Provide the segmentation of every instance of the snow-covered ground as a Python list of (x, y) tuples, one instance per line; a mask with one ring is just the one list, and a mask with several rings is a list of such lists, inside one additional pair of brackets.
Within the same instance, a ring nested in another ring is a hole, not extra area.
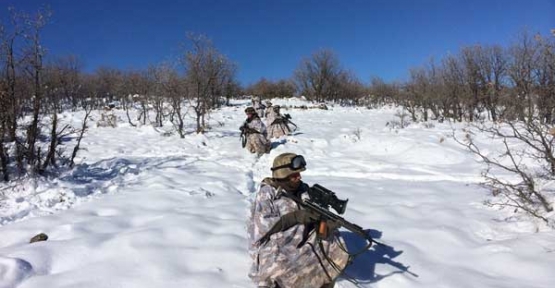
[[(399, 130), (389, 128), (386, 123), (396, 119), (394, 107), (375, 110), (335, 107), (329, 109), (285, 110), (300, 128), (294, 135), (274, 140), (274, 150), (258, 159), (241, 148), (238, 128), (243, 120), (247, 102), (237, 100), (234, 107), (226, 107), (211, 114), (212, 130), (204, 135), (189, 134), (182, 140), (177, 135), (165, 136), (150, 126), (132, 127), (122, 120), (117, 128), (97, 127), (93, 122), (83, 141), (76, 168), (59, 179), (28, 181), (23, 185), (0, 184), (0, 288), (59, 287), (101, 288), (128, 287), (255, 287), (247, 277), (249, 266), (245, 223), (250, 197), (264, 177), (269, 176), (273, 158), (283, 152), (292, 152), (304, 155), (308, 163), (302, 179), (309, 184), (318, 183), (336, 192), (338, 197), (350, 199), (344, 218), (370, 230), (376, 238), (392, 247), (387, 249), (376, 246), (356, 259), (346, 272), (362, 287), (546, 287), (553, 287), (555, 280), (555, 232), (539, 223), (524, 217), (511, 217), (511, 212), (492, 209), (482, 205), (489, 193), (478, 185), (483, 166), (470, 154), (448, 137), (452, 130), (449, 123), (436, 123), (431, 129), (417, 123)], [(349, 247), (354, 250), (362, 245), (361, 240), (348, 231), (342, 231)], [(42, 231), (49, 236), (48, 241), (29, 244), (29, 239)], [(62, 121), (78, 124), (82, 115), (65, 113)], [(274, 99), (274, 103), (285, 105), (303, 105), (298, 100)], [(336, 287), (358, 287), (342, 277)], [(492, 145), (488, 139), (477, 134), (476, 140), (483, 145)]]

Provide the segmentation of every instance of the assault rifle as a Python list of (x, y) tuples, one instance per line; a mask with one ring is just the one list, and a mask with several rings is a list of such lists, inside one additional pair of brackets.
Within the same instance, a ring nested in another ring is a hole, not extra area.
[(309, 198), (303, 200), (291, 195), (286, 195), (291, 199), (306, 209), (318, 215), (319, 219), (319, 233), (326, 233), (327, 227), (323, 226), (330, 220), (336, 224), (358, 235), (368, 241), (369, 244), (368, 249), (373, 242), (381, 246), (383, 244), (375, 240), (361, 227), (344, 219), (344, 218), (329, 211), (330, 207), (334, 209), (337, 213), (341, 215), (345, 213), (348, 199), (342, 200), (338, 198), (334, 192), (318, 184), (315, 184), (311, 187), (309, 187), (308, 192)]
[(286, 124), (290, 124), (295, 127), (294, 128), (293, 132), (297, 130), (298, 128), (298, 126), (289, 119), (293, 119), (292, 118), (290, 114), (285, 114), (282, 116), (278, 116), (270, 125), (282, 123), (288, 125)]
[(245, 148), (248, 134), (259, 133), (258, 131), (249, 127), (248, 128), (248, 123), (245, 121), (241, 127), (238, 129), (241, 131), (240, 138), (242, 145), (243, 148)]
[(245, 148), (247, 140), (246, 136), (247, 132), (246, 131), (248, 127), (247, 126), (248, 123), (245, 120), (244, 124), (239, 128), (240, 132), (241, 130), (240, 139), (242, 146), (242, 148)]
[[(348, 199), (344, 200), (338, 199), (334, 192), (318, 184), (314, 184), (312, 187), (308, 187), (308, 198), (301, 198), (281, 189), (281, 195), (294, 201), (306, 210), (309, 216), (305, 217), (310, 219), (301, 220), (301, 222), (309, 221), (318, 223), (318, 235), (326, 239), (328, 231), (328, 225), (342, 227), (360, 236), (368, 242), (367, 246), (363, 250), (369, 249), (373, 243), (382, 246), (386, 245), (375, 240), (361, 227), (344, 219), (340, 216), (333, 213), (328, 209), (331, 207), (341, 215), (345, 212)], [(275, 233), (280, 231), (284, 231), (298, 223), (280, 220), (257, 242), (262, 244), (268, 241), (270, 236)]]

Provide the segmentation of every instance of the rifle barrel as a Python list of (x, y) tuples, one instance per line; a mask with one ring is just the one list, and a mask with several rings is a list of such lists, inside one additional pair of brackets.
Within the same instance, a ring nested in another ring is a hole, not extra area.
[(304, 205), (308, 208), (314, 210), (325, 218), (338, 222), (341, 226), (350, 231), (359, 235), (369, 241), (373, 241), (373, 239), (365, 232), (363, 228), (355, 224), (350, 222), (339, 216), (309, 201), (303, 201)]
[(341, 226), (350, 231), (360, 236), (366, 240), (371, 244), (374, 243), (381, 246), (388, 246), (375, 240), (361, 227), (357, 225), (346, 220), (340, 216), (337, 215), (308, 200), (306, 201), (302, 200), (298, 197), (291, 194), (292, 193), (284, 192), (285, 196), (291, 199), (303, 207), (304, 207), (315, 212), (326, 220), (332, 220), (338, 222)]

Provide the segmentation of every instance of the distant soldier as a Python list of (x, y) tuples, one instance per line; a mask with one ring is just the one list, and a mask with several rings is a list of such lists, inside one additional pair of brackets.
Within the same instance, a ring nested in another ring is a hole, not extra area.
[[(305, 171), (306, 164), (303, 156), (290, 153), (284, 153), (279, 155), (274, 159), (272, 167), (272, 177), (264, 179), (252, 203), (248, 223), (249, 254), (252, 260), (252, 264), (249, 276), (254, 283), (260, 288), (333, 288), (336, 279), (348, 264), (349, 256), (344, 249), (345, 244), (338, 231), (329, 224), (330, 230), (325, 238), (320, 238), (314, 230), (315, 224), (310, 212), (298, 206), (296, 202), (285, 196), (283, 190), (300, 198), (307, 196), (308, 185), (302, 182), (300, 172)], [(270, 234), (273, 226), (279, 221), (290, 223), (292, 227), (274, 234)], [(268, 238), (268, 242), (259, 242), (263, 238)]]
[(268, 129), (268, 139), (274, 138), (278, 138), (284, 135), (286, 135), (292, 132), (292, 130), (289, 125), (290, 124), (295, 125), (289, 120), (290, 118), (289, 114), (283, 115), (280, 114), (280, 105), (274, 105), (272, 111), (271, 115), (267, 117)]
[(270, 126), (274, 119), (275, 118), (273, 108), (275, 106), (271, 106), (274, 105), (269, 101), (266, 102), (266, 107), (267, 107), (265, 111), (266, 125), (268, 127)]
[(243, 147), (247, 148), (251, 153), (257, 153), (259, 156), (265, 153), (269, 153), (271, 146), (271, 142), (267, 138), (267, 132), (265, 124), (261, 121), (254, 108), (252, 107), (247, 107), (245, 111), (247, 118), (243, 124), (240, 128), (241, 132), (241, 138), (243, 142)]
[(265, 111), (265, 115), (267, 127), (272, 123), (267, 121), (269, 120), (267, 119), (272, 118), (273, 109), (272, 102), (268, 101), (266, 101), (265, 104), (266, 108)]
[(266, 107), (262, 102), (260, 98), (259, 97), (256, 97), (252, 98), (252, 105), (256, 112), (259, 117), (263, 117), (265, 116), (264, 114)]
[(114, 113), (115, 104), (109, 104), (105, 106), (104, 105), (103, 112), (101, 112), (101, 116), (100, 120), (97, 121), (97, 126), (100, 127), (113, 127), (113, 128), (117, 127), (117, 117)]

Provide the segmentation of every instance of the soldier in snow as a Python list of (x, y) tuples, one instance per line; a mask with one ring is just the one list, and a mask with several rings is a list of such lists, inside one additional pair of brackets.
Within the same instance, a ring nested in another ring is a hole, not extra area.
[(271, 142), (267, 138), (267, 132), (265, 124), (261, 121), (254, 108), (252, 107), (247, 107), (245, 111), (247, 118), (243, 124), (240, 128), (241, 132), (241, 136), (243, 143), (243, 147), (247, 148), (251, 153), (257, 153), (259, 156), (265, 153), (269, 153), (271, 146)]
[(266, 124), (268, 128), (271, 123), (272, 122), (268, 122), (268, 119), (272, 119), (273, 117), (273, 112), (272, 103), (269, 101), (267, 101), (265, 102), (266, 106), (265, 112)]
[[(333, 223), (329, 223), (330, 230), (325, 239), (319, 238), (318, 233), (314, 233), (315, 223), (309, 211), (301, 208), (291, 199), (285, 196), (283, 190), (298, 197), (307, 197), (308, 185), (302, 182), (300, 172), (305, 171), (306, 164), (303, 156), (285, 152), (274, 159), (272, 167), (272, 178), (264, 178), (252, 204), (248, 224), (249, 254), (253, 262), (248, 276), (260, 287), (283, 288), (333, 288), (336, 279), (348, 264), (350, 256), (340, 247), (346, 247)], [(268, 233), (278, 221), (292, 223), (292, 228), (274, 234)], [(270, 239), (261, 243), (261, 238)]]
[[(265, 112), (266, 118), (266, 123), (267, 127), (271, 127), (270, 126), (275, 118), (274, 110), (274, 106), (273, 105), (271, 102), (267, 102), (267, 107)], [(270, 103), (269, 107), (268, 104), (268, 103)]]
[(268, 130), (268, 139), (277, 138), (282, 137), (280, 136), (286, 135), (292, 132), (292, 131), (288, 124), (290, 123), (288, 118), (285, 116), (280, 114), (280, 105), (274, 105), (272, 110), (272, 114), (269, 116), (267, 116)]
[(252, 105), (256, 112), (259, 117), (263, 117), (265, 116), (264, 114), (266, 107), (262, 102), (260, 98), (259, 97), (256, 97), (252, 98)]

